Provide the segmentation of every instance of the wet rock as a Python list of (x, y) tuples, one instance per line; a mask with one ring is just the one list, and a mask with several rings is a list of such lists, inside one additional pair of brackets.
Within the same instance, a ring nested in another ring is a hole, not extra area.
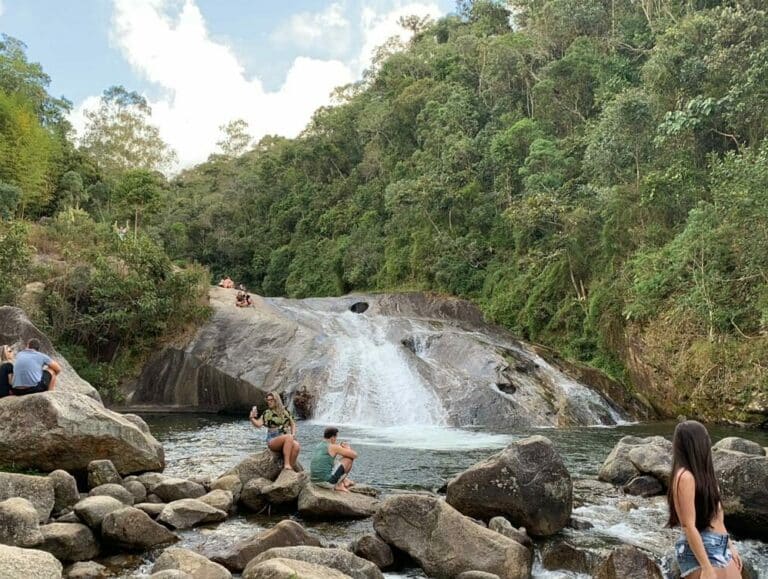
[(78, 518), (89, 527), (96, 531), (100, 530), (103, 519), (109, 513), (122, 509), (125, 505), (113, 497), (103, 496), (96, 496), (94, 497), (88, 497), (78, 502), (74, 507), (74, 511)]
[(533, 548), (533, 544), (524, 527), (516, 528), (504, 517), (493, 517), (488, 524), (488, 528), (505, 536), (531, 549)]
[(621, 488), (626, 494), (645, 497), (649, 497), (658, 495), (664, 493), (664, 487), (655, 476), (648, 475), (641, 475), (635, 477), (628, 483)]
[(124, 481), (122, 486), (133, 496), (133, 503), (141, 503), (145, 501), (147, 497), (147, 493), (146, 489), (142, 483), (137, 480), (131, 481)]
[(271, 485), (271, 481), (262, 477), (257, 477), (249, 480), (244, 486), (240, 494), (240, 503), (249, 509), (258, 512), (265, 508), (267, 504), (266, 496), (263, 494), (264, 489)]
[(42, 543), (37, 548), (50, 553), (60, 560), (68, 562), (77, 561), (86, 561), (98, 556), (100, 549), (93, 532), (85, 525), (77, 523), (60, 523), (56, 522), (39, 527), (43, 537)]
[(227, 516), (226, 512), (222, 511), (196, 499), (181, 499), (167, 504), (158, 516), (157, 520), (170, 526), (176, 529), (186, 529), (197, 525), (218, 522), (225, 520)]
[(457, 575), (455, 579), (499, 579), (498, 575), (481, 571), (466, 571)]
[(139, 509), (148, 514), (151, 518), (156, 519), (164, 509), (166, 505), (165, 503), (139, 503), (134, 505), (134, 507)]
[(89, 561), (85, 562), (77, 562), (65, 569), (63, 575), (64, 579), (105, 579), (111, 575), (108, 569), (104, 566), (94, 561)]
[(0, 545), (0, 576), (4, 579), (62, 579), (62, 564), (51, 554), (43, 551), (4, 545)]
[(379, 502), (368, 496), (356, 493), (347, 493), (335, 491), (331, 488), (325, 488), (309, 483), (303, 487), (298, 499), (298, 510), (301, 516), (311, 518), (335, 519), (356, 518), (366, 518), (371, 516), (376, 512)]
[(243, 575), (243, 579), (350, 579), (350, 576), (339, 571), (326, 566), (295, 560), (284, 558), (275, 558), (263, 562), (257, 565), (248, 568), (247, 573)]
[[(671, 466), (671, 442), (660, 436), (643, 438), (632, 436), (625, 436), (617, 444), (603, 463), (598, 474), (598, 479), (615, 485), (625, 485), (634, 477), (642, 474), (661, 475), (660, 483), (666, 484)], [(645, 470), (639, 470), (638, 465), (643, 466)], [(633, 451), (632, 460), (629, 454)]]
[(79, 492), (77, 486), (76, 479), (66, 471), (60, 469), (47, 474), (53, 483), (54, 491), (54, 502), (53, 513), (60, 513), (65, 509), (72, 507), (75, 503), (79, 501)]
[(283, 469), (275, 481), (263, 489), (262, 493), (270, 504), (284, 504), (296, 501), (302, 489), (308, 483), (308, 477), (306, 473)]
[(592, 523), (586, 520), (573, 517), (570, 517), (569, 521), (567, 526), (573, 529), (578, 530), (588, 530), (593, 528), (594, 526)]
[(215, 508), (228, 513), (233, 506), (234, 502), (232, 493), (229, 491), (219, 489), (215, 489), (198, 499), (198, 500)]
[(721, 498), (725, 516), (725, 523), (728, 530), (742, 537), (768, 541), (768, 457), (718, 449), (713, 455), (713, 461), (721, 492)]
[(428, 575), (441, 576), (453, 576), (465, 571), (483, 571), (496, 574), (502, 579), (528, 578), (531, 572), (532, 558), (531, 553), (526, 547), (507, 537), (478, 525), (446, 503), (435, 497), (419, 495), (397, 495), (388, 498), (382, 503), (374, 518), (374, 528), (379, 536), (389, 544), (405, 552), (418, 562)]
[(595, 579), (624, 579), (628, 578), (637, 579), (663, 579), (662, 573), (654, 561), (637, 548), (627, 545), (623, 545), (614, 549), (601, 565), (596, 569)]
[(541, 545), (539, 550), (543, 568), (550, 570), (562, 570), (589, 575), (592, 568), (592, 556), (586, 552), (575, 547), (566, 540), (551, 540)]
[(631, 501), (627, 500), (623, 500), (616, 503), (616, 508), (621, 511), (627, 513), (631, 511), (639, 508), (637, 504)]
[(0, 472), (0, 501), (12, 498), (24, 498), (31, 502), (38, 515), (38, 519), (41, 523), (47, 521), (55, 505), (55, 493), (53, 479), (46, 477)]
[(43, 538), (39, 528), (38, 514), (31, 502), (23, 498), (11, 498), (0, 502), (0, 543), (20, 547), (32, 547), (40, 544)]
[(739, 437), (727, 437), (722, 439), (713, 445), (713, 450), (729, 450), (757, 456), (766, 456), (766, 452), (765, 449), (755, 442)]
[(148, 503), (161, 504), (165, 504), (165, 503), (162, 498), (153, 493), (151, 493), (147, 495), (146, 502)]
[(56, 391), (33, 396), (7, 397), (0, 406), (0, 463), (13, 464), (20, 468), (50, 471), (60, 468), (69, 471), (85, 471), (92, 460), (108, 457), (113, 460), (118, 471), (127, 474), (132, 472), (162, 469), (164, 465), (164, 454), (160, 443), (121, 415), (103, 407), (100, 402), (86, 396), (62, 391), (57, 387)]
[(352, 493), (361, 494), (372, 498), (376, 498), (380, 495), (380, 491), (376, 488), (369, 485), (361, 484), (357, 483), (350, 489), (349, 489)]
[(662, 484), (664, 488), (668, 487), (671, 475), (672, 461), (671, 443), (664, 438), (664, 443), (645, 444), (637, 446), (629, 450), (628, 457), (630, 461), (640, 473), (653, 476)]
[(254, 558), (247, 566), (243, 574), (244, 579), (252, 578), (257, 579), (261, 577), (254, 570), (263, 562), (272, 559), (289, 559), (329, 567), (349, 576), (353, 579), (383, 579), (383, 576), (376, 565), (349, 552), (341, 549), (306, 546), (296, 546), (290, 547), (272, 548)]
[(571, 477), (550, 440), (541, 436), (533, 436), (513, 443), (504, 450), (473, 466), (461, 473), (448, 484), (446, 501), (465, 515), (486, 520), (496, 516), (504, 516), (517, 526), (524, 526), (531, 535), (544, 536), (551, 535), (565, 526), (572, 511), (573, 492)]
[(220, 478), (232, 475), (237, 476), (244, 487), (251, 480), (255, 478), (261, 478), (269, 480), (271, 482), (276, 480), (283, 468), (283, 463), (282, 456), (267, 449), (261, 452), (251, 455), (243, 460), (234, 467), (223, 474)]
[(134, 503), (134, 497), (132, 493), (119, 484), (109, 483), (95, 487), (89, 492), (89, 496), (108, 496), (116, 499), (125, 505), (132, 506)]
[(179, 478), (167, 478), (152, 487), (152, 492), (158, 496), (165, 502), (170, 502), (182, 499), (195, 499), (207, 494), (203, 486), (188, 480)]
[(234, 572), (241, 572), (251, 560), (263, 552), (276, 547), (303, 546), (309, 546), (322, 547), (321, 543), (316, 537), (309, 533), (297, 522), (287, 519), (281, 521), (270, 529), (238, 542), (224, 554), (212, 557), (212, 559)]
[(120, 475), (111, 460), (104, 459), (100, 460), (95, 460), (90, 462), (87, 467), (88, 477), (88, 488), (92, 489), (105, 484), (122, 484), (122, 479)]
[(160, 545), (176, 541), (178, 537), (166, 528), (152, 520), (146, 513), (133, 507), (124, 507), (106, 515), (103, 520), (101, 530), (103, 538), (115, 545), (130, 550), (145, 550)]
[(394, 564), (394, 555), (392, 550), (388, 544), (375, 534), (368, 534), (360, 537), (353, 543), (352, 552), (357, 556), (372, 562), (381, 569), (385, 569)]
[(205, 557), (188, 549), (172, 547), (165, 550), (156, 561), (152, 568), (153, 573), (169, 570), (177, 570), (188, 574), (194, 579), (231, 579), (231, 573), (220, 565), (209, 560)]
[(241, 481), (239, 476), (235, 475), (229, 475), (220, 477), (212, 482), (211, 486), (211, 490), (222, 490), (231, 492), (235, 503), (239, 502), (241, 492), (243, 488), (243, 484)]

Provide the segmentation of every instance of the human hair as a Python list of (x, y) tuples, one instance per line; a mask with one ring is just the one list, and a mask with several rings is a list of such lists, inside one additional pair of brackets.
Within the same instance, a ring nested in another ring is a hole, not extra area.
[(676, 491), (675, 475), (681, 469), (690, 471), (693, 476), (695, 483), (695, 509), (696, 515), (695, 526), (700, 531), (706, 530), (718, 511), (721, 499), (713, 464), (710, 437), (706, 429), (700, 422), (689, 420), (678, 424), (674, 433), (672, 448), (673, 455), (671, 477), (667, 497), (669, 512), (668, 527), (678, 526), (680, 522), (674, 503), (674, 495)]
[(338, 435), (339, 429), (334, 427), (327, 427), (324, 431), (324, 439), (330, 439)]
[(4, 344), (3, 346), (2, 344), (2, 348), (0, 351), (0, 362), (7, 362), (11, 361), (12, 352), (9, 346)]
[(280, 395), (276, 391), (271, 391), (267, 393), (267, 397), (272, 396), (275, 402), (274, 411), (276, 414), (281, 415), (286, 413), (286, 410), (282, 402)]
[(39, 351), (41, 346), (40, 341), (36, 338), (31, 338), (27, 343), (27, 347), (34, 350)]

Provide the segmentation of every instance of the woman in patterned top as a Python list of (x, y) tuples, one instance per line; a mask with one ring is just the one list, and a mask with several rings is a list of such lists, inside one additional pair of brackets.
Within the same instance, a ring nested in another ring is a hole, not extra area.
[(252, 424), (257, 428), (267, 427), (266, 443), (268, 448), (274, 452), (282, 453), (284, 461), (284, 470), (294, 470), (300, 450), (300, 445), (296, 438), (296, 424), (290, 413), (284, 406), (278, 393), (274, 392), (269, 392), (266, 397), (267, 408), (260, 416), (256, 406), (253, 407), (249, 417)]

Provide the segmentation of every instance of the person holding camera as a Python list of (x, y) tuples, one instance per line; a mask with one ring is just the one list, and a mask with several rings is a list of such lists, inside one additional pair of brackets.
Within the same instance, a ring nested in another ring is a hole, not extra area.
[(324, 440), (315, 449), (311, 462), (311, 481), (318, 483), (327, 483), (333, 485), (334, 491), (349, 492), (349, 488), (356, 484), (348, 476), (358, 455), (347, 442), (339, 443), (337, 439), (339, 430), (334, 427), (327, 427), (324, 432)]
[(285, 408), (277, 392), (269, 392), (266, 397), (267, 408), (259, 415), (256, 405), (252, 408), (249, 418), (252, 425), (258, 428), (267, 427), (266, 442), (267, 446), (272, 452), (282, 453), (284, 462), (284, 470), (295, 470), (301, 446), (296, 439), (296, 423), (289, 411)]

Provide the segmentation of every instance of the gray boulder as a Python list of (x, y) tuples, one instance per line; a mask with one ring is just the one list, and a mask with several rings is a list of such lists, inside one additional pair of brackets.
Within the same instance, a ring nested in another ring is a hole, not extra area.
[(148, 514), (151, 518), (156, 519), (164, 509), (166, 505), (165, 503), (139, 503), (134, 505), (134, 507), (139, 509)]
[(164, 465), (163, 447), (153, 437), (119, 414), (103, 407), (100, 402), (81, 394), (69, 393), (58, 389), (53, 392), (21, 397), (7, 397), (0, 406), (0, 464), (14, 464), (18, 467), (48, 471), (60, 468), (69, 471), (85, 471), (92, 460), (110, 457), (120, 473), (162, 469)]
[(657, 477), (666, 487), (671, 467), (671, 442), (663, 437), (655, 436), (643, 438), (632, 436), (624, 436), (611, 451), (598, 472), (598, 479), (615, 485), (624, 485), (637, 476), (643, 474), (649, 474)]
[(157, 517), (158, 521), (166, 524), (176, 529), (186, 529), (197, 525), (224, 521), (227, 517), (227, 513), (198, 500), (194, 499), (181, 499), (168, 503)]
[(92, 489), (105, 484), (122, 484), (122, 479), (112, 461), (107, 459), (93, 460), (87, 465), (88, 479), (88, 488)]
[(137, 480), (130, 481), (124, 481), (122, 485), (133, 497), (135, 503), (141, 503), (145, 501), (147, 497), (147, 493), (146, 489), (142, 483)]
[(260, 477), (256, 477), (251, 479), (243, 485), (240, 495), (240, 504), (251, 510), (258, 512), (262, 510), (267, 504), (266, 496), (264, 494), (264, 490), (272, 484), (270, 480)]
[(116, 499), (125, 505), (132, 506), (134, 503), (134, 495), (126, 489), (120, 484), (109, 483), (107, 484), (103, 484), (94, 488), (89, 492), (89, 496), (108, 496)]
[(235, 475), (226, 475), (218, 478), (211, 483), (211, 490), (222, 490), (231, 492), (235, 503), (239, 501), (241, 492), (243, 488), (243, 484), (241, 481), (239, 476)]
[(34, 549), (28, 549), (11, 546), (0, 545), (0, 576), (4, 579), (62, 579), (62, 564), (50, 553)]
[(53, 480), (49, 477), (26, 475), (11, 473), (0, 472), (0, 501), (12, 498), (25, 498), (33, 504), (38, 516), (40, 523), (48, 521), (55, 504), (55, 493)]
[(205, 557), (188, 549), (172, 547), (165, 550), (156, 561), (152, 568), (153, 574), (163, 571), (172, 570), (177, 570), (186, 573), (193, 579), (231, 579), (231, 573), (226, 569), (220, 565), (209, 560)]
[(233, 475), (238, 476), (242, 485), (255, 478), (263, 478), (270, 481), (275, 481), (282, 470), (283, 466), (282, 456), (267, 449), (249, 456), (243, 460), (234, 467), (223, 474), (222, 477)]
[(74, 511), (78, 518), (90, 528), (97, 531), (100, 530), (103, 519), (108, 514), (114, 511), (122, 509), (125, 505), (113, 497), (105, 496), (96, 496), (83, 499), (74, 506)]
[(517, 526), (524, 526), (531, 535), (545, 536), (554, 534), (565, 526), (571, 514), (573, 497), (571, 478), (560, 456), (549, 439), (541, 436), (533, 436), (513, 443), (504, 450), (473, 466), (461, 473), (448, 484), (446, 501), (464, 515), (485, 520), (502, 515)]
[(56, 522), (39, 527), (43, 537), (42, 543), (37, 548), (50, 553), (61, 561), (87, 561), (98, 556), (100, 549), (92, 530), (83, 524), (75, 523), (60, 523)]
[(550, 540), (541, 545), (539, 551), (541, 559), (542, 565), (545, 569), (556, 570), (564, 570), (580, 574), (591, 575), (594, 562), (594, 556), (586, 551), (576, 548), (566, 540), (554, 538), (554, 540)]
[(647, 497), (655, 496), (664, 493), (664, 486), (656, 477), (649, 475), (640, 475), (635, 477), (621, 488), (625, 493), (631, 495)]
[(351, 579), (349, 575), (343, 573), (335, 569), (322, 565), (284, 558), (276, 558), (259, 563), (258, 565), (250, 566), (243, 575), (243, 579)]
[(378, 507), (379, 501), (369, 496), (357, 493), (346, 493), (335, 491), (331, 488), (325, 488), (308, 482), (302, 489), (298, 499), (298, 511), (302, 517), (329, 519), (343, 519), (366, 518), (372, 516)]
[(306, 473), (283, 469), (275, 481), (263, 489), (262, 493), (270, 504), (283, 504), (296, 501), (302, 489), (308, 483), (308, 477)]
[(88, 561), (86, 562), (77, 562), (65, 569), (63, 574), (64, 579), (105, 579), (113, 574), (104, 566), (94, 561)]
[(477, 524), (445, 502), (435, 497), (422, 495), (395, 495), (385, 500), (374, 517), (374, 528), (379, 536), (389, 544), (403, 550), (416, 560), (428, 575), (451, 577), (465, 571), (482, 571), (498, 575), (502, 579), (526, 579), (531, 576), (532, 552), (524, 546), (509, 538)]
[(610, 554), (598, 568), (595, 574), (595, 579), (624, 579), (628, 578), (637, 579), (663, 579), (663, 576), (657, 564), (645, 554), (634, 546), (622, 545), (613, 550)]
[(148, 494), (154, 493), (154, 487), (165, 480), (172, 477), (156, 472), (146, 472), (148, 473), (143, 473), (137, 476), (136, 480), (144, 485), (146, 490)]
[(201, 485), (185, 479), (177, 478), (166, 478), (153, 487), (151, 492), (157, 495), (165, 502), (170, 502), (182, 499), (194, 499), (202, 496), (206, 494), (205, 488)]
[(152, 520), (146, 513), (133, 507), (124, 507), (106, 515), (101, 526), (102, 537), (116, 546), (131, 550), (145, 550), (160, 545), (177, 541), (178, 537), (166, 528)]
[(272, 559), (289, 559), (332, 568), (354, 579), (384, 579), (378, 567), (371, 562), (361, 558), (348, 551), (340, 549), (305, 546), (290, 547), (272, 548), (254, 558), (247, 566), (243, 574), (244, 579), (261, 577), (253, 571), (263, 562)]
[(234, 572), (241, 572), (251, 560), (260, 554), (270, 549), (278, 547), (301, 546), (311, 546), (322, 547), (321, 541), (309, 533), (298, 523), (289, 519), (284, 519), (270, 529), (238, 542), (224, 554), (212, 557), (212, 559)]
[(368, 534), (362, 536), (355, 540), (352, 546), (352, 552), (357, 556), (372, 562), (381, 569), (385, 569), (394, 564), (394, 555), (392, 550), (388, 544), (375, 534)]
[(21, 547), (32, 547), (41, 543), (43, 538), (39, 528), (38, 514), (31, 502), (23, 498), (11, 498), (0, 502), (0, 543)]
[(639, 473), (654, 476), (666, 489), (669, 485), (669, 481), (671, 476), (672, 462), (671, 443), (665, 439), (661, 438), (666, 442), (660, 443), (639, 445), (630, 449), (627, 456), (629, 460)]
[(70, 508), (81, 499), (77, 486), (76, 479), (66, 471), (60, 469), (47, 474), (53, 483), (54, 489), (54, 502), (53, 513), (59, 513), (66, 509)]
[(766, 450), (758, 444), (750, 440), (738, 437), (727, 437), (722, 439), (713, 445), (713, 450), (727, 450), (734, 451), (757, 456), (766, 456)]
[(725, 523), (728, 530), (744, 538), (752, 538), (764, 542), (768, 541), (768, 457), (718, 449), (713, 455), (713, 461), (721, 492), (721, 499), (725, 515)]
[(229, 491), (218, 489), (214, 489), (201, 497), (197, 500), (227, 513), (232, 509), (234, 502), (233, 494)]

